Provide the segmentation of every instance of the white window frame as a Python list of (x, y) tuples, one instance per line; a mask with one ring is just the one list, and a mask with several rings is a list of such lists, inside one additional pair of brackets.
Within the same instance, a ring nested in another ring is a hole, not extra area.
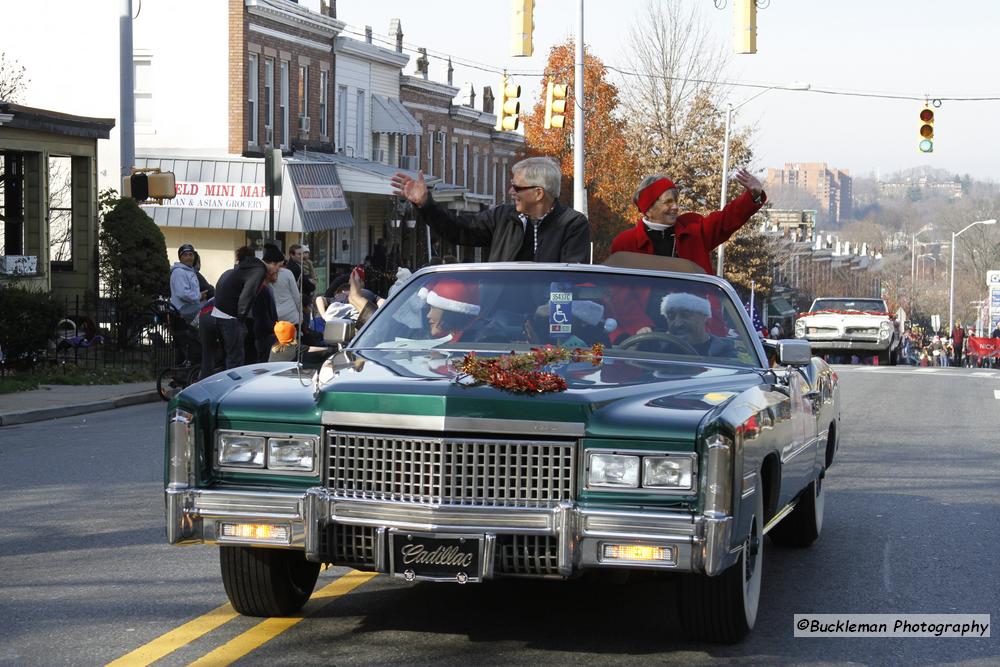
[(478, 152), (473, 152), (472, 158), (473, 162), (473, 168), (472, 172), (473, 182), (473, 192), (479, 193), (479, 176), (480, 156)]
[(415, 154), (416, 158), (415, 162), (417, 171), (421, 168), (421, 158), (422, 136), (423, 135), (419, 134), (415, 136)]
[[(152, 64), (153, 59), (151, 54), (133, 54), (133, 82), (134, 110), (138, 110), (141, 106), (149, 109), (149, 117), (140, 121), (137, 112), (134, 117), (135, 133), (148, 134), (153, 133), (153, 126), (154, 118), (153, 113)], [(144, 79), (149, 82), (149, 88), (141, 88), (138, 84), (140, 78), (137, 74), (137, 67), (148, 67), (148, 75)], [(145, 105), (140, 105), (140, 100), (148, 101)]]
[(457, 185), (457, 142), (453, 142), (451, 145), (451, 182)]
[[(430, 133), (430, 137), (427, 146), (428, 151), (427, 154), (426, 169), (427, 173), (434, 174), (434, 148), (436, 143), (434, 134), (436, 133), (433, 129)], [(441, 178), (444, 178), (443, 173)]]
[(290, 62), (283, 59), (280, 63), (280, 90), (282, 133), (282, 139), (281, 148), (284, 150), (290, 150), (291, 144), (290, 139), (289, 116), (289, 70)]
[(320, 76), (320, 99), (319, 103), (320, 125), (320, 134), (323, 139), (328, 138), (327, 105), (329, 72), (321, 69)]
[(247, 120), (249, 128), (248, 143), (252, 146), (256, 146), (259, 144), (258, 127), (258, 119), (259, 101), (258, 97), (259, 75), (259, 55), (251, 52), (248, 56), (247, 77)]
[(264, 110), (265, 130), (270, 129), (272, 132), (272, 142), (273, 140), (274, 114), (274, 93), (273, 89), (274, 83), (274, 58), (265, 58), (264, 79)]
[(364, 155), (366, 132), (365, 114), (366, 108), (366, 91), (358, 88), (356, 96), (356, 139), (357, 145), (355, 148), (355, 155), (360, 156)]
[(336, 104), (337, 124), (337, 143), (336, 150), (346, 152), (347, 136), (348, 86), (340, 85), (338, 89)]

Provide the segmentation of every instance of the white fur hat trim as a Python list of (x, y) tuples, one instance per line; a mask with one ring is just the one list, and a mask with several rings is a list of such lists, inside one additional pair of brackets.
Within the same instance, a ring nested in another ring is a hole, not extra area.
[(480, 306), (475, 304), (466, 303), (441, 296), (432, 290), (426, 292), (426, 302), (430, 305), (448, 311), (476, 316), (480, 313)]
[(687, 293), (676, 293), (668, 295), (661, 300), (661, 312), (665, 317), (668, 310), (673, 309), (683, 309), (704, 314), (706, 316), (711, 316), (711, 306), (709, 300)]

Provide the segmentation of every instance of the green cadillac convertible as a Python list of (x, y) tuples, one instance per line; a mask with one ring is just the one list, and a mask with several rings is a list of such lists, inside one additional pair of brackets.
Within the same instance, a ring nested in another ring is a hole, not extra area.
[(356, 332), (348, 319), (326, 324), (330, 353), (319, 366), (292, 362), (252, 365), (217, 374), (185, 389), (169, 404), (165, 462), (167, 533), (170, 544), (217, 544), (225, 588), (235, 610), (254, 617), (293, 614), (309, 599), (322, 563), (380, 572), (409, 581), (430, 580), (463, 584), (504, 577), (568, 578), (603, 569), (640, 570), (677, 576), (679, 617), (688, 635), (713, 641), (737, 642), (753, 627), (758, 609), (766, 535), (780, 545), (808, 546), (822, 531), (825, 477), (837, 450), (840, 414), (837, 375), (800, 340), (761, 340), (730, 284), (683, 261), (620, 253), (603, 266), (519, 263), (436, 266), (419, 271)]

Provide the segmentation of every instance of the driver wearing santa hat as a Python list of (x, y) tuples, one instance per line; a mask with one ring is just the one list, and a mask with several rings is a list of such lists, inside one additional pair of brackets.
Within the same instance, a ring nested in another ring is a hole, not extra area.
[(664, 297), (661, 302), (661, 312), (666, 319), (669, 333), (682, 339), (701, 355), (709, 357), (734, 357), (737, 353), (733, 341), (711, 334), (706, 324), (712, 315), (711, 305), (708, 299), (691, 293), (673, 293)]

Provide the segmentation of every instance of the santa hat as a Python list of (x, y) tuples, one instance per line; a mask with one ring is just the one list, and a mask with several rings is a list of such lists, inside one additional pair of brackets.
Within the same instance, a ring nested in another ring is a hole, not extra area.
[(706, 316), (711, 316), (711, 306), (708, 299), (687, 293), (674, 293), (668, 295), (661, 300), (661, 312), (665, 317), (668, 310), (675, 309), (682, 309), (703, 314)]
[(447, 311), (476, 316), (480, 313), (480, 306), (476, 303), (478, 299), (478, 285), (474, 283), (467, 283), (449, 278), (445, 278), (435, 282), (430, 289), (422, 288), (418, 293), (420, 297), (425, 299), (428, 305)]

